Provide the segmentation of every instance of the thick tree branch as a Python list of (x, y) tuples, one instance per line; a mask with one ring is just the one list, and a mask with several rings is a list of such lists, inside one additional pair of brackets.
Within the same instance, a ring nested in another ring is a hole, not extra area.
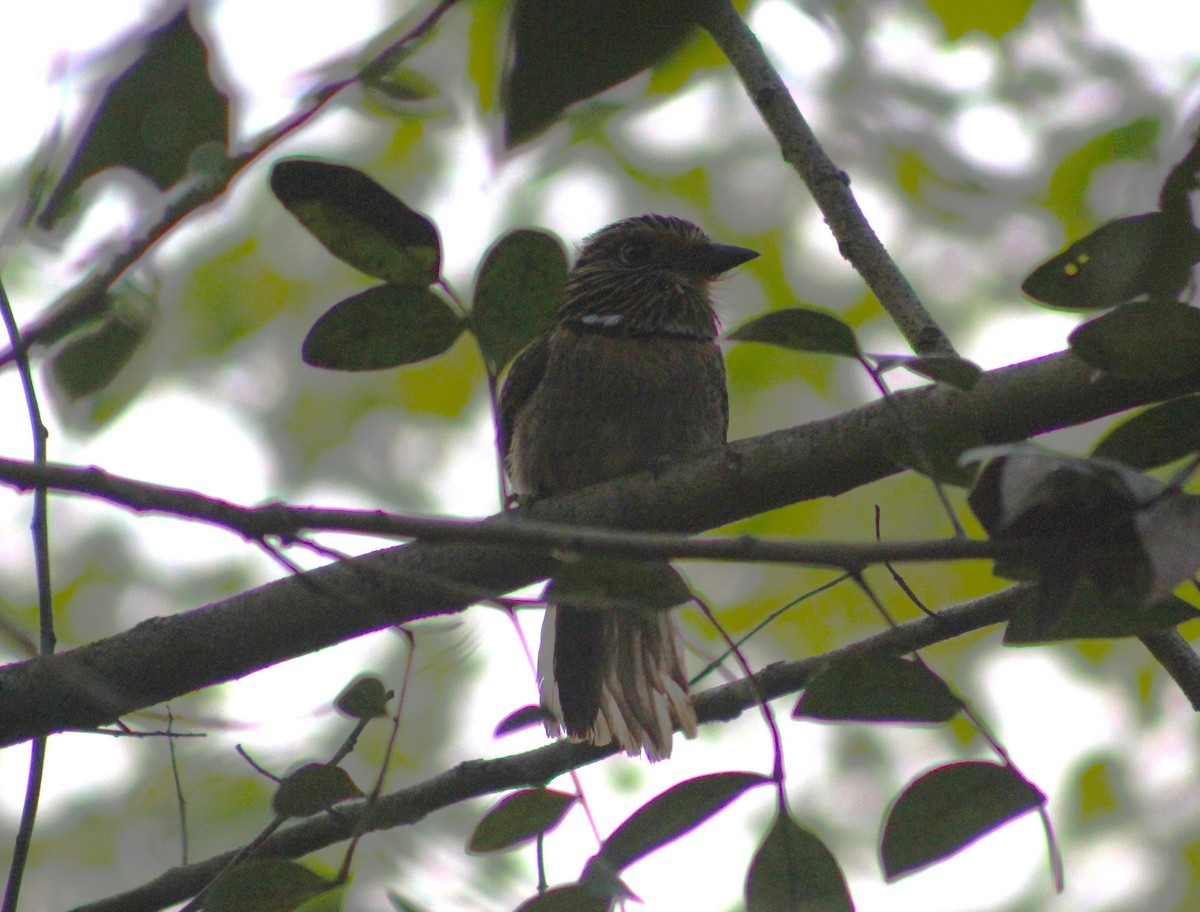
[(831, 161), (819, 143), (775, 68), (771, 65), (756, 35), (751, 31), (730, 0), (709, 0), (702, 4), (702, 23), (735, 69), (748, 94), (779, 145), (784, 158), (803, 179), (837, 241), (839, 250), (866, 282), (914, 350), (921, 354), (955, 354), (952, 343), (932, 318), (867, 221), (849, 187), (849, 176)]
[[(618, 749), (560, 742), (525, 753), (489, 760), (468, 761), (430, 779), (384, 796), (373, 810), (367, 830), (380, 830), (415, 824), (434, 811), (481, 796), (513, 788), (543, 784), (562, 774), (612, 755)], [(775, 663), (754, 675), (754, 682), (769, 700), (801, 690), (814, 673), (832, 662), (860, 655), (900, 655), (1006, 620), (1029, 589), (1014, 587), (963, 605), (945, 609), (938, 616), (921, 618), (817, 657), (798, 661)], [(231, 852), (191, 865), (174, 868), (147, 884), (129, 892), (78, 908), (75, 912), (147, 912), (178, 903), (194, 895), (222, 870), (235, 853)], [(266, 843), (261, 855), (295, 858), (350, 838), (363, 805), (340, 806), (340, 817), (323, 816), (280, 831)], [(698, 718), (703, 723), (731, 721), (758, 704), (751, 682), (745, 679), (700, 693), (695, 701)]]
[[(0, 669), (0, 745), (16, 743), (39, 734), (110, 723), (121, 716), (374, 630), (422, 617), (459, 611), (486, 593), (502, 594), (545, 577), (553, 567), (547, 556), (511, 548), (417, 542), (291, 577), (178, 616), (150, 620), (113, 637), (51, 657), (37, 658)], [(638, 530), (698, 532), (799, 501), (835, 495), (902, 470), (889, 457), (897, 437), (895, 411), (878, 402), (834, 418), (741, 441), (698, 459), (534, 503), (527, 512), (532, 519)], [(1200, 376), (1184, 381), (1141, 383), (1098, 376), (1071, 355), (1065, 353), (989, 372), (971, 393), (930, 386), (896, 395), (900, 415), (913, 427), (931, 431), (973, 428), (989, 443), (1010, 442), (1200, 388)]]

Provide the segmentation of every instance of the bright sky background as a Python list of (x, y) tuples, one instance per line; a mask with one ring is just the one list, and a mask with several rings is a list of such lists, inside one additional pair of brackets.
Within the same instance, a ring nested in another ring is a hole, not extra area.
[[(272, 474), (254, 429), (209, 392), (165, 382), (100, 435), (77, 441), (51, 424), (52, 459), (102, 467), (148, 481), (181, 485), (248, 504), (272, 498)], [(158, 4), (126, 0), (21, 3), (0, 31), (0, 84), (7, 88), (0, 170), (23, 169), (57, 114), (77, 108), (76, 83), (55, 78)], [(982, 707), (1029, 775), (1054, 797), (1068, 764), (1091, 747), (1122, 751), (1123, 707), (1093, 683), (1076, 681), (1048, 650), (1012, 652), (986, 664), (973, 692), (1004, 696)], [(254, 86), (253, 105), (240, 112), (240, 129), (253, 133), (287, 114), (308, 70), (354, 49), (386, 22), (393, 5), (369, 0), (340, 0), (332, 17), (328, 5), (283, 4), (277, 0), (242, 0), (220, 4), (215, 20), (239, 83)], [(986, 93), (987, 79), (1000, 63), (993, 43), (963, 39), (951, 53), (938, 52), (938, 36), (904, 20), (887, 24), (877, 50), (893, 67), (979, 98), (956, 119), (952, 132), (964, 155), (992, 169), (1020, 171), (1039, 151), (1036, 125)], [(1034, 882), (1047, 880), (1044, 844), (1035, 817), (1006, 828), (948, 862), (891, 886), (882, 885), (870, 858), (846, 859), (860, 912), (908, 909), (956, 912), (963, 896), (991, 898), (993, 906), (971, 901), (976, 910), (998, 907)], [(1193, 112), (1200, 6), (1172, 0), (1092, 0), (1082, 3), (1084, 28), (1095, 38), (1141, 60), (1147, 78), (1178, 99), (1181, 111)], [(306, 727), (324, 724), (309, 714), (347, 664), (361, 666), (380, 650), (378, 639), (366, 638), (255, 675), (229, 689), (227, 708), (234, 717), (283, 719), (238, 737), (252, 749), (303, 739)], [(458, 164), (436, 213), (444, 235), (456, 240), (447, 252), (447, 273), (466, 274), (527, 174), (521, 163), (494, 173), (485, 144), (467, 128), (456, 146)], [(804, 105), (840, 52), (829, 35), (787, 0), (764, 0), (753, 7), (752, 23)], [(53, 739), (43, 804), (44, 822), (68, 810), (68, 799), (121, 782), (134, 771), (129, 746), (114, 739), (68, 734)], [(740, 879), (724, 883), (669, 849), (632, 870), (630, 879), (650, 910), (723, 908), (740, 893)], [(1154, 860), (1136, 844), (1094, 845), (1077, 868), (1068, 858), (1068, 877), (1092, 894), (1047, 901), (1046, 909), (1111, 908), (1157, 873)], [(438, 481), (442, 511), (480, 516), (496, 508), (490, 426), (458, 430)], [(988, 368), (1061, 349), (1078, 318), (1032, 309), (1024, 316), (995, 322), (964, 351)], [(1148, 801), (1165, 806), (1187, 789), (1198, 763), (1195, 738), (1181, 737), (1168, 718), (1137, 752), (1155, 756), (1148, 779), (1136, 784)], [(627, 129), (637, 140), (667, 150), (713, 135), (712, 109), (702, 88), (632, 120)], [(245, 545), (229, 535), (166, 518), (128, 520), (163, 564), (181, 566), (193, 555), (244, 554)], [(751, 851), (743, 832), (769, 808), (766, 790), (687, 837), (687, 852), (708, 851), (713, 870), (741, 870), (735, 853)], [(544, 223), (573, 241), (610, 219), (603, 178), (582, 166), (570, 176), (570, 206), (549, 205)], [(15, 307), (27, 319), (84, 263), (95, 238), (73, 237), (65, 260), (23, 250), (18, 255), (47, 265), (44, 282), (25, 281)], [(821, 726), (788, 725), (785, 748), (796, 783), (833, 781)], [(27, 418), (14, 371), (0, 373), (0, 454), (28, 458)], [(0, 551), (6, 562), (31, 567), (27, 532), (29, 499), (0, 490)], [(647, 795), (718, 763), (704, 740), (679, 744), (675, 759), (647, 770)], [(511, 688), (480, 686), (472, 695), (467, 730), (485, 732), (515, 704)], [(55, 548), (70, 548), (73, 537), (113, 510), (80, 500), (56, 506)], [(28, 751), (16, 747), (0, 753), (0, 814), (18, 814)], [(761, 724), (753, 715), (720, 736), (743, 756), (767, 759), (766, 747), (746, 754), (746, 742), (767, 743)], [(516, 649), (488, 658), (487, 680), (532, 683)], [(883, 195), (856, 183), (861, 203), (884, 238), (895, 220)], [(473, 862), (451, 848), (430, 867), (430, 895), (442, 894), (442, 879)], [(607, 807), (593, 798), (603, 831), (612, 828), (633, 806)], [(925, 737), (919, 732), (894, 732), (887, 737), (901, 757)], [(359, 507), (345, 491), (313, 490), (312, 501)], [(567, 837), (592, 845), (581, 814), (566, 826)], [(570, 879), (578, 871), (551, 856), (551, 881)], [(1192, 23), (1164, 31), (1158, 24), (1191, 8)], [(462, 758), (496, 752), (493, 745), (463, 742)], [(523, 734), (500, 749), (536, 746), (539, 736)], [(589, 769), (583, 779), (603, 789), (606, 773)], [(317, 122), (309, 135), (340, 129), (337, 123)], [(682, 863), (692, 866), (688, 876), (664, 882)], [(855, 801), (853, 794), (830, 794), (830, 804)], [(220, 449), (194, 446), (196, 440), (221, 440)], [(721, 126), (733, 131), (755, 127), (749, 115), (745, 123)], [(98, 213), (87, 224), (102, 224), (116, 209)], [(421, 883), (406, 885), (408, 895), (420, 897)], [(263, 578), (277, 571), (263, 558)], [(1038, 697), (1054, 691), (1053, 707)], [(821, 112), (810, 117), (820, 134)], [(1178, 713), (1190, 713), (1180, 696)]]

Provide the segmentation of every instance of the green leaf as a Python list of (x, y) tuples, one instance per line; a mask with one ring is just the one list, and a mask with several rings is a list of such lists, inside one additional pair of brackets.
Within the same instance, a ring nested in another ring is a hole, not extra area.
[(497, 738), (542, 723), (549, 717), (549, 712), (542, 707), (535, 705), (527, 705), (516, 710), (505, 717), (495, 728), (493, 734)]
[(521, 904), (515, 912), (609, 912), (610, 904), (608, 895), (596, 892), (581, 884), (572, 884), (549, 889), (544, 893), (534, 897)]
[(1162, 466), (1200, 451), (1200, 396), (1188, 396), (1151, 407), (1113, 428), (1102, 438), (1093, 451), (1094, 456), (1116, 460), (1137, 469), (1144, 470)]
[(971, 391), (983, 374), (983, 370), (973, 362), (956, 356), (946, 355), (930, 355), (918, 357), (899, 355), (878, 355), (873, 357), (880, 372), (899, 367), (926, 378), (965, 391)]
[(1005, 556), (997, 560), (994, 572), (1017, 580), (1033, 577), (1046, 562), (1061, 561), (1063, 549), (1075, 545), (1079, 550), (1128, 544), (1133, 532), (1132, 516), (1140, 496), (1148, 496), (1158, 490), (1158, 484), (1116, 464), (1064, 456), (1028, 446), (991, 459), (981, 472), (967, 502), (989, 536), (999, 541), (1055, 540), (1060, 553), (1046, 554), (1039, 551)]
[(820, 310), (796, 307), (773, 311), (744, 324), (728, 336), (730, 340), (768, 343), (795, 351), (830, 354), (858, 359), (862, 354), (853, 330), (839, 318)]
[(684, 42), (696, 26), (696, 0), (673, 0), (669, 3), (648, 3), (643, 0), (517, 0), (511, 19), (512, 61), (504, 82), (505, 144), (510, 148), (528, 140), (549, 126), (568, 106), (623, 81), (659, 61)]
[(346, 908), (346, 898), (350, 888), (348, 883), (342, 883), (302, 902), (294, 908), (294, 912), (343, 912)]
[(439, 94), (438, 86), (425, 75), (406, 67), (397, 67), (377, 76), (373, 76), (363, 84), (369, 89), (378, 92), (391, 102), (408, 103), (426, 100)]
[(786, 814), (780, 814), (776, 818), (751, 862), (745, 885), (745, 912), (853, 912), (853, 904), (842, 873), (832, 853), (816, 836), (803, 828)]
[(1162, 496), (1162, 484), (1115, 463), (1066, 457), (1029, 447), (992, 460), (983, 470), (967, 501), (987, 532), (997, 543), (1016, 546), (995, 560), (993, 573), (1015, 579), (1037, 580), (1034, 638), (1050, 638), (1079, 599), (1099, 599), (1114, 605), (1152, 602), (1156, 575), (1136, 525), (1140, 506)]
[(426, 912), (425, 908), (417, 904), (401, 894), (394, 890), (388, 889), (386, 893), (387, 897), (395, 912)]
[(927, 0), (927, 10), (940, 20), (948, 40), (953, 43), (966, 34), (978, 31), (995, 39), (1000, 39), (1021, 25), (1033, 4), (1033, 0), (1012, 0), (1002, 3), (965, 4), (954, 0)]
[(941, 860), (959, 851), (989, 832), (1045, 803), (1045, 796), (1034, 786), (1009, 767), (989, 762), (971, 761), (939, 767), (919, 777), (905, 788), (889, 810), (883, 831), (881, 853), (886, 880), (890, 881)]
[(479, 854), (508, 850), (527, 843), (557, 827), (570, 808), (578, 799), (577, 795), (544, 788), (531, 788), (508, 794), (492, 807), (477, 825), (468, 842), (467, 851)]
[(600, 851), (588, 865), (589, 869), (620, 872), (647, 854), (679, 838), (717, 813), (749, 789), (772, 782), (769, 777), (749, 772), (724, 772), (695, 777), (678, 784), (650, 800), (619, 826), (605, 841)]
[(111, 297), (107, 314), (98, 327), (85, 330), (70, 338), (50, 357), (50, 369), (56, 382), (70, 400), (74, 401), (102, 390), (114, 380), (149, 336), (158, 316), (158, 306), (155, 301), (137, 292), (127, 291)]
[(357, 678), (348, 685), (335, 700), (335, 706), (338, 711), (352, 718), (363, 719), (383, 717), (388, 714), (387, 703), (392, 695), (378, 677), (368, 675), (364, 675)]
[(320, 317), (306, 336), (302, 349), (303, 360), (312, 366), (345, 371), (360, 371), (390, 368), (423, 360), (440, 354), (451, 347), (465, 328), (464, 322), (436, 295), (428, 289), (381, 285), (341, 301)]
[(1119, 219), (1104, 225), (1034, 270), (1021, 286), (1024, 293), (1044, 305), (1058, 309), (1076, 311), (1103, 309), (1123, 304), (1143, 295), (1172, 300), (1187, 282), (1191, 264), (1199, 253), (1191, 225), (1177, 226), (1158, 211)]
[(1200, 310), (1171, 301), (1140, 301), (1125, 304), (1110, 313), (1082, 325), (1071, 333), (1068, 340), (1073, 353), (1092, 366), (1117, 376), (1139, 379), (1166, 379), (1192, 375), (1200, 371)]
[(203, 907), (207, 912), (290, 912), (303, 902), (335, 887), (335, 885), (295, 862), (281, 859), (265, 859), (248, 861), (221, 875), (205, 896)]
[(818, 673), (807, 685), (793, 712), (793, 716), (838, 721), (944, 722), (956, 715), (963, 706), (942, 679), (920, 663), (891, 656), (866, 656), (837, 662)]
[(478, 273), (471, 319), (471, 325), (490, 370), (494, 376), (527, 344), (553, 325), (562, 287), (567, 274), (567, 257), (560, 241), (546, 232), (520, 228), (500, 238), (487, 252)]
[(686, 583), (669, 563), (590, 556), (563, 563), (547, 588), (546, 601), (580, 610), (634, 609), (652, 610), (666, 610), (690, 601), (692, 594)]
[(89, 177), (108, 168), (123, 166), (135, 169), (164, 190), (185, 176), (192, 151), (209, 142), (226, 149), (228, 142), (228, 98), (214, 86), (208, 72), (207, 51), (184, 9), (149, 37), (141, 57), (109, 85), (74, 156), (39, 217), (39, 225), (48, 229), (67, 212), (73, 192)]
[(1138, 595), (1125, 590), (1102, 591), (1086, 576), (1076, 581), (1069, 593), (1048, 604), (1044, 598), (1028, 598), (1018, 603), (1009, 620), (1003, 638), (1004, 644), (1011, 646), (1028, 645), (1077, 639), (1108, 639), (1159, 633), (1200, 617), (1200, 612), (1175, 595), (1169, 595), (1149, 605)]
[(323, 763), (311, 763), (303, 766), (280, 781), (272, 802), (272, 808), (276, 815), (286, 817), (306, 817), (323, 811), (335, 804), (363, 795), (344, 770), (337, 766)]
[(425, 288), (437, 280), (440, 274), (440, 241), (436, 227), (427, 217), (410, 208), (371, 178), (354, 168), (311, 159), (296, 159), (278, 161), (271, 170), (270, 184), (277, 198), (332, 254), (364, 273), (403, 287)]

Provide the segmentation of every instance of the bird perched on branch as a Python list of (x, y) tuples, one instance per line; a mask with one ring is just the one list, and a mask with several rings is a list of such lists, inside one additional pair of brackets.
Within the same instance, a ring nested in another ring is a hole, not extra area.
[[(501, 446), (515, 493), (536, 496), (570, 491), (702, 453), (725, 443), (728, 420), (726, 373), (717, 341), (718, 322), (709, 293), (710, 284), (725, 272), (759, 255), (751, 249), (714, 243), (693, 223), (674, 217), (647, 214), (608, 226), (587, 239), (565, 283), (555, 327), (535, 340), (514, 362), (500, 396)], [(541, 703), (555, 721), (547, 723), (548, 732), (599, 745), (615, 740), (632, 756), (644, 750), (651, 761), (670, 756), (674, 727), (694, 737), (697, 722), (688, 690), (679, 631), (672, 612), (628, 608), (592, 609), (549, 605), (545, 617), (538, 663)]]

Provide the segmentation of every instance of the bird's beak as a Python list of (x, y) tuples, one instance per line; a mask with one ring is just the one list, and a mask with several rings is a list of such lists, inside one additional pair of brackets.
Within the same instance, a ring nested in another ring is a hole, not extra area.
[(722, 274), (733, 268), (758, 257), (760, 253), (751, 249), (737, 246), (720, 244), (707, 244), (695, 248), (688, 253), (685, 268), (689, 271), (705, 276), (714, 277)]

